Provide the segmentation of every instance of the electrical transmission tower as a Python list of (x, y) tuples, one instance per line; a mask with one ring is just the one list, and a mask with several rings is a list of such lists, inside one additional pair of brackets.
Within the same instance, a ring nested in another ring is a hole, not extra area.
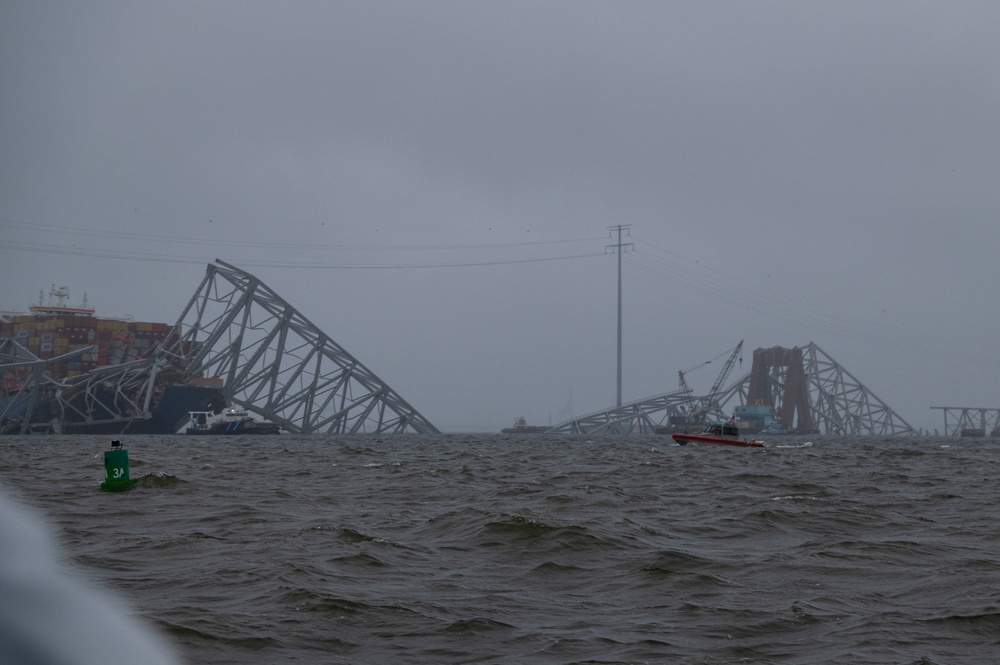
[(622, 243), (623, 233), (630, 235), (629, 229), (631, 225), (627, 224), (610, 226), (610, 236), (614, 239), (617, 233), (617, 242), (613, 245), (607, 245), (606, 248), (618, 254), (617, 269), (617, 376), (616, 407), (621, 410), (622, 404), (622, 255), (629, 247), (634, 247), (634, 243)]

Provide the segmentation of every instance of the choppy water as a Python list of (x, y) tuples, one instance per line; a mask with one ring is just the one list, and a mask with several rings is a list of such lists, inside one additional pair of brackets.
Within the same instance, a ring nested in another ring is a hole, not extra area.
[(282, 437), (250, 438), (137, 437), (125, 441), (138, 488), (123, 494), (99, 493), (106, 437), (21, 437), (0, 439), (0, 486), (50, 515), (71, 557), (90, 579), (121, 594), (169, 637), (189, 663), (994, 663), (1000, 644), (1000, 561), (996, 479), (1000, 440), (776, 438), (766, 450), (674, 445), (666, 437), (595, 438), (470, 435), (384, 438)]

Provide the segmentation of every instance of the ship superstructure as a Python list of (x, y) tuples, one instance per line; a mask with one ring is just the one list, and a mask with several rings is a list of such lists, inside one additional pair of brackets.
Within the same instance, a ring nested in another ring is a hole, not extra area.
[(69, 288), (51, 286), (49, 302), (44, 302), (40, 292), (39, 303), (30, 306), (27, 313), (6, 312), (0, 323), (0, 338), (11, 338), (30, 353), (43, 360), (62, 359), (48, 364), (48, 371), (54, 380), (76, 376), (101, 366), (116, 365), (146, 357), (158, 345), (164, 342), (172, 326), (164, 323), (139, 322), (124, 318), (98, 317), (94, 308), (88, 306), (85, 294), (82, 305), (74, 307), (64, 304), (69, 297)]

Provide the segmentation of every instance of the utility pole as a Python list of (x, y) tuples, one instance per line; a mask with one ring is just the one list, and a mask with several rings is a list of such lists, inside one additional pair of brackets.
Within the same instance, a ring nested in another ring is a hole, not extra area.
[(617, 278), (617, 367), (617, 383), (616, 406), (619, 410), (622, 405), (622, 253), (630, 247), (634, 247), (634, 243), (622, 243), (623, 232), (629, 236), (630, 224), (610, 226), (610, 236), (613, 240), (617, 232), (617, 243), (613, 245), (607, 245), (606, 248), (618, 253)]

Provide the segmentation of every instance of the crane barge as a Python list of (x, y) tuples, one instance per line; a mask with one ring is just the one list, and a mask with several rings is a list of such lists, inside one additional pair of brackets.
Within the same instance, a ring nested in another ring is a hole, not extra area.
[[(725, 382), (730, 375), (737, 362), (742, 363), (741, 353), (744, 341), (742, 339), (729, 353), (727, 360), (708, 393), (700, 398), (692, 398), (693, 402), (687, 411), (679, 415), (671, 415), (668, 419), (667, 425), (655, 428), (656, 433), (663, 434), (671, 434), (675, 432), (700, 428), (705, 425), (710, 415), (720, 419), (725, 419), (718, 402), (720, 392)], [(686, 371), (678, 371), (679, 385), (682, 392), (693, 396), (693, 392), (687, 382), (686, 375), (691, 371), (710, 364), (726, 354), (726, 351), (715, 358), (701, 363)]]

